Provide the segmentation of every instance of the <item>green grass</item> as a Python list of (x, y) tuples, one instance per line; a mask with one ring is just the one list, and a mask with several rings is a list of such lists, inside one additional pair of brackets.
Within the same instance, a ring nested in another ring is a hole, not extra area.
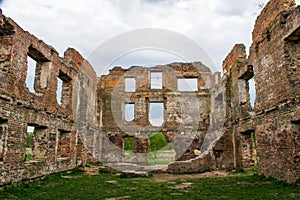
[[(108, 198), (130, 196), (130, 199), (265, 199), (300, 199), (300, 189), (298, 186), (289, 184), (260, 176), (247, 174), (231, 176), (232, 177), (209, 178), (182, 180), (181, 179), (157, 183), (151, 178), (120, 178), (113, 174), (107, 173), (94, 176), (88, 176), (77, 170), (72, 172), (71, 174), (63, 173), (51, 175), (43, 179), (28, 183), (23, 183), (17, 186), (9, 186), (0, 192), (0, 199), (20, 199), (24, 200), (29, 199), (47, 199), (51, 200), (56, 199), (78, 199), (82, 200), (89, 199), (103, 199)], [(177, 187), (186, 182), (192, 183), (189, 187), (181, 189)], [(105, 181), (117, 181), (109, 183)]]

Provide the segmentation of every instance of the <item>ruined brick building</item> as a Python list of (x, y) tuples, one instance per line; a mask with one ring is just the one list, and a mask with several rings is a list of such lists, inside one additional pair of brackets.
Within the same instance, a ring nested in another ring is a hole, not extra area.
[[(99, 99), (99, 109), (102, 114), (101, 125), (104, 135), (108, 136), (110, 141), (122, 149), (124, 145), (124, 137), (135, 137), (135, 151), (137, 158), (136, 162), (146, 162), (147, 156), (142, 153), (147, 153), (149, 138), (149, 134), (157, 132), (162, 132), (168, 141), (172, 141), (175, 147), (177, 160), (185, 160), (195, 157), (193, 154), (193, 149), (200, 149), (203, 142), (204, 137), (208, 131), (210, 120), (210, 114), (211, 96), (208, 88), (216, 88), (220, 82), (220, 73), (216, 73), (212, 75), (211, 71), (201, 63), (173, 63), (168, 65), (158, 66), (150, 68), (137, 67), (132, 67), (129, 69), (124, 69), (117, 67), (113, 68), (108, 75), (105, 75), (100, 78), (98, 91)], [(151, 110), (153, 106), (160, 106), (163, 120), (160, 124), (156, 124), (151, 118)], [(126, 114), (125, 110), (128, 105), (133, 107), (134, 114), (132, 119), (126, 119)], [(102, 160), (111, 160), (110, 152), (102, 153)], [(194, 86), (184, 88), (180, 82), (194, 82)], [(122, 161), (122, 153), (120, 152), (120, 158), (116, 158), (116, 161)], [(183, 152), (189, 147), (191, 148), (188, 152)], [(111, 151), (110, 147), (105, 150)], [(109, 158), (105, 159), (106, 155)]]
[[(147, 151), (149, 134), (160, 130), (175, 146), (177, 160), (169, 165), (167, 171), (178, 173), (204, 171), (202, 170), (252, 168), (256, 159), (261, 174), (292, 182), (300, 182), (300, 50), (299, 46), (300, 30), (300, 6), (296, 7), (293, 0), (271, 0), (262, 11), (257, 20), (252, 34), (253, 42), (247, 57), (244, 44), (236, 44), (223, 63), (223, 75), (213, 73), (200, 62), (190, 63), (177, 63), (149, 68), (135, 67), (124, 69), (118, 67), (111, 69), (109, 74), (98, 78), (92, 66), (75, 49), (67, 49), (61, 59), (55, 49), (24, 30), (8, 17), (0, 15), (0, 139), (0, 185), (10, 184), (14, 182), (35, 178), (84, 165), (86, 160), (90, 155), (102, 161), (113, 158), (119, 163), (123, 158), (124, 137), (135, 137), (136, 162), (144, 163), (148, 160), (144, 155)], [(28, 72), (28, 57), (35, 61), (34, 91), (30, 91), (26, 83)], [(150, 118), (151, 106), (161, 106), (163, 115), (163, 123), (155, 124)], [(30, 161), (25, 161), (27, 132), (28, 127), (32, 127), (33, 135), (30, 149), (32, 153)], [(249, 81), (253, 77), (255, 81), (256, 96), (254, 109), (250, 106)], [(189, 91), (181, 90), (178, 82), (188, 80), (197, 84)], [(125, 116), (126, 106), (134, 110), (134, 116), (130, 118)], [(194, 154), (195, 148), (203, 153), (199, 156)], [(206, 137), (210, 142), (209, 146), (203, 145)], [(257, 159), (254, 155), (254, 143), (257, 147)], [(57, 92), (60, 87), (61, 97)]]

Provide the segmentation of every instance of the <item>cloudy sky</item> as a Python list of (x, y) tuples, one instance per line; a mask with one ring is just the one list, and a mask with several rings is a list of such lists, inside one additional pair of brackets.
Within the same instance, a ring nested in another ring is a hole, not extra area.
[[(61, 56), (67, 47), (75, 47), (86, 59), (100, 45), (111, 38), (125, 32), (143, 28), (148, 28), (165, 29), (179, 33), (189, 38), (203, 48), (211, 59), (216, 68), (220, 70), (222, 62), (235, 43), (244, 43), (248, 48), (251, 41), (251, 34), (255, 20), (260, 10), (262, 4), (266, 4), (267, 0), (162, 0), (129, 0), (131, 1), (117, 0), (29, 0), (24, 1), (18, 0), (0, 0), (0, 5), (5, 15), (10, 17), (16, 21), (20, 26), (56, 48)], [(129, 53), (114, 61), (113, 65), (121, 65), (127, 67), (133, 65), (150, 65), (175, 61), (183, 61), (182, 58), (167, 52), (148, 49)]]

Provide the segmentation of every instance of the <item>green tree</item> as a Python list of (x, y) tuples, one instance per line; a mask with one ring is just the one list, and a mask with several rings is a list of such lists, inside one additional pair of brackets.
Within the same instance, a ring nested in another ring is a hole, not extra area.
[(158, 132), (159, 133), (155, 133), (151, 135), (150, 136), (150, 143), (148, 148), (148, 152), (154, 152), (155, 158), (157, 158), (156, 153), (159, 150), (169, 144), (168, 143), (165, 138), (165, 137), (162, 133)]
[(132, 151), (133, 153), (134, 149), (134, 137), (126, 137), (128, 138), (124, 138), (124, 150), (127, 151)]

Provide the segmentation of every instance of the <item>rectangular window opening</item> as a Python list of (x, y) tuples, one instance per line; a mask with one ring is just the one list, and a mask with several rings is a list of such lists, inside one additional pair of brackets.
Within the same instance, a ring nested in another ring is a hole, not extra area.
[(24, 161), (26, 162), (30, 162), (28, 161), (32, 160), (33, 148), (34, 144), (33, 146), (33, 136), (35, 129), (35, 127), (33, 126), (29, 126), (28, 124), (27, 128), (25, 141), (26, 143), (26, 148)]
[(131, 159), (134, 155), (134, 148), (135, 138), (133, 137), (125, 137), (127, 138), (123, 138), (124, 146), (124, 152), (126, 161), (131, 161)]
[(249, 89), (250, 103), (251, 108), (253, 109), (254, 107), (256, 95), (255, 84), (254, 77), (252, 77), (252, 78), (248, 80)]
[(134, 116), (135, 104), (131, 103), (126, 103), (125, 106), (125, 119), (128, 123), (129, 122), (134, 120)]
[(178, 91), (185, 92), (193, 92), (198, 91), (198, 79), (196, 78), (178, 78), (177, 81), (178, 87)]
[(61, 72), (60, 72), (58, 77), (57, 78), (57, 82), (56, 97), (58, 104), (62, 106), (63, 104), (63, 106), (68, 108), (71, 109), (69, 102), (73, 101), (72, 100), (72, 78), (68, 76), (68, 75)]
[(154, 126), (161, 126), (164, 122), (164, 103), (156, 102), (152, 103), (150, 103), (149, 116), (149, 122)]
[(42, 53), (31, 45), (28, 49), (27, 58), (27, 70), (26, 81), (25, 79), (26, 86), (31, 93), (37, 93), (41, 91), (41, 89), (46, 88), (48, 83), (47, 79), (48, 79), (51, 66), (50, 64), (50, 60), (45, 57)]
[(136, 82), (135, 78), (125, 78), (125, 92), (135, 92), (136, 90)]
[(63, 101), (62, 97), (63, 87), (63, 80), (59, 77), (57, 77), (58, 85), (57, 84), (57, 89), (56, 93), (57, 101), (61, 106), (62, 103), (62, 99)]
[(163, 85), (162, 78), (162, 72), (150, 72), (150, 88), (153, 89), (162, 89)]
[(158, 163), (162, 162), (166, 163), (174, 161), (176, 153), (172, 142), (168, 142), (165, 135), (161, 132), (151, 132), (153, 133), (149, 134), (149, 138), (148, 155), (148, 162), (154, 163), (158, 162)]
[(33, 93), (35, 92), (35, 88), (34, 87), (36, 71), (37, 61), (35, 59), (28, 55), (27, 58), (27, 72), (26, 81), (26, 85), (30, 92)]
[(47, 144), (49, 138), (47, 136), (47, 130), (46, 132), (47, 127), (34, 124), (29, 124), (28, 123), (27, 128), (25, 135), (25, 148), (26, 148), (24, 157), (24, 161), (26, 162), (33, 161), (37, 161), (44, 160), (47, 154), (48, 147)]

